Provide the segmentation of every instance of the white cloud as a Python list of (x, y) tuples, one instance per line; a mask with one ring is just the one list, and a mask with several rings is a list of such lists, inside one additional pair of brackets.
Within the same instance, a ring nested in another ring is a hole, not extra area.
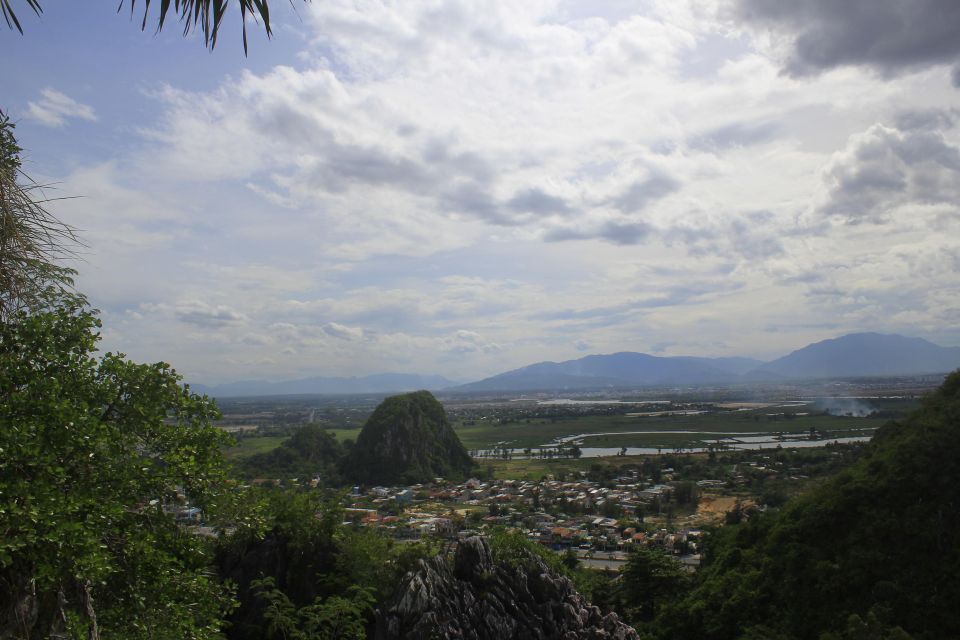
[(203, 327), (211, 327), (218, 328), (243, 322), (247, 319), (245, 315), (225, 305), (213, 305), (200, 300), (184, 301), (176, 305), (173, 310), (174, 316), (180, 321), (184, 323), (199, 325)]
[(363, 338), (364, 332), (362, 328), (346, 326), (335, 322), (324, 324), (322, 328), (324, 332), (333, 337), (343, 340), (357, 340)]
[(97, 117), (92, 106), (80, 103), (59, 91), (51, 88), (47, 88), (41, 91), (41, 98), (36, 101), (29, 101), (26, 113), (26, 117), (43, 125), (49, 127), (59, 128), (64, 126), (68, 119), (80, 119), (88, 121), (96, 121)]
[(55, 205), (65, 218), (88, 231), (90, 261), (81, 267), (81, 285), (110, 315), (109, 344), (139, 358), (179, 361), (198, 380), (415, 370), (468, 379), (541, 360), (579, 357), (586, 351), (651, 350), (672, 354), (777, 356), (810, 340), (866, 328), (955, 335), (957, 194), (955, 159), (960, 143), (950, 112), (960, 101), (943, 67), (915, 68), (893, 81), (848, 65), (815, 75), (784, 76), (777, 48), (722, 16), (715, 3), (665, 1), (648, 3), (500, 2), (361, 3), (332, 0), (303, 8), (311, 45), (288, 65), (239, 72), (207, 89), (157, 86), (147, 96), (160, 117), (136, 123), (138, 134), (111, 161), (70, 169), (61, 191), (85, 198)]
[(839, 216), (850, 222), (884, 222), (897, 210), (907, 208), (906, 214), (915, 213), (919, 207), (941, 205), (955, 212), (960, 201), (960, 147), (950, 144), (941, 130), (909, 129), (902, 130), (878, 123), (862, 133), (852, 136), (846, 148), (835, 154), (823, 172), (828, 191), (827, 200), (821, 209), (824, 214)]

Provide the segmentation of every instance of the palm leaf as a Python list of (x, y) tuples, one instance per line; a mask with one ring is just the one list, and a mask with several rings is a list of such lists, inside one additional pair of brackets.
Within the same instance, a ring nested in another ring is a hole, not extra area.
[[(146, 30), (148, 23), (155, 21), (157, 33), (163, 29), (168, 15), (172, 9), (182, 24), (184, 36), (195, 30), (202, 32), (205, 46), (212, 50), (215, 46), (224, 15), (231, 4), (232, 0), (159, 0), (158, 16), (151, 18), (150, 11), (152, 0), (142, 0), (140, 4), (142, 10), (141, 29)], [(245, 55), (248, 49), (246, 23), (248, 14), (254, 19), (262, 23), (264, 31), (268, 38), (272, 36), (268, 0), (237, 0), (240, 7), (242, 22), (242, 34)], [(23, 33), (23, 28), (13, 8), (14, 0), (0, 0), (0, 10), (9, 28)], [(21, 0), (39, 16), (42, 12), (39, 0)], [(129, 0), (131, 16), (137, 12), (138, 0)], [(118, 11), (122, 10), (127, 0), (120, 0)], [(289, 0), (292, 7), (294, 0)]]
[(62, 222), (46, 209), (45, 204), (60, 198), (46, 198), (43, 186), (34, 182), (21, 169), (20, 148), (13, 134), (14, 125), (4, 113), (0, 110), (0, 321), (4, 321), (19, 311), (41, 307), (51, 293), (67, 291), (72, 285), (73, 270), (61, 265), (63, 260), (77, 257), (74, 247), (80, 246), (74, 228)]
[[(9, 28), (16, 29), (23, 35), (23, 29), (14, 11), (10, 0), (0, 0), (0, 10)], [(39, 4), (39, 0), (26, 0), (27, 5), (38, 15), (42, 14), (42, 9)]]

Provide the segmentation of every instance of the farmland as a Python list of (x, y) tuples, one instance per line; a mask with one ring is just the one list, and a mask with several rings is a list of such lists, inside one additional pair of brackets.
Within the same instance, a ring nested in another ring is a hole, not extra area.
[[(524, 449), (554, 448), (561, 440), (575, 443), (589, 456), (613, 455), (626, 446), (633, 453), (657, 453), (720, 446), (770, 448), (780, 446), (802, 446), (848, 438), (870, 437), (879, 426), (910, 411), (918, 402), (914, 396), (842, 398), (787, 399), (758, 402), (706, 402), (688, 398), (665, 401), (560, 401), (443, 399), (454, 428), (466, 448), (479, 457), (502, 457), (506, 449), (508, 457), (521, 457)], [(287, 402), (282, 398), (273, 399), (265, 414), (283, 415), (282, 423), (263, 422), (256, 432), (243, 434), (237, 446), (225, 451), (233, 459), (271, 450), (310, 419), (323, 425), (340, 441), (355, 439), (375, 403), (369, 398), (343, 398), (336, 401), (326, 398), (315, 407), (304, 397)]]
[(702, 447), (731, 439), (749, 440), (759, 436), (775, 437), (781, 434), (794, 434), (805, 439), (827, 440), (869, 436), (887, 421), (904, 414), (917, 404), (914, 398), (871, 398), (847, 404), (851, 409), (844, 413), (825, 399), (747, 403), (716, 403), (689, 401), (659, 402), (655, 404), (577, 404), (573, 405), (513, 404), (453, 408), (454, 427), (467, 448), (475, 450), (498, 448), (522, 449), (549, 446), (563, 440), (574, 442), (585, 448), (655, 448), (669, 449)]

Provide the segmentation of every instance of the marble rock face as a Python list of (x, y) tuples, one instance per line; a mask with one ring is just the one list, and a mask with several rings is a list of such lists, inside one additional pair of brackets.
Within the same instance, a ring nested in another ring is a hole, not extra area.
[(411, 639), (461, 639), (468, 640), (503, 639), (559, 639), (568, 640), (593, 639), (636, 640), (637, 633), (614, 614), (604, 615), (581, 596), (568, 578), (556, 574), (533, 554), (519, 564), (508, 566), (495, 563), (488, 543), (481, 537), (471, 537), (460, 543), (452, 556), (442, 556), (420, 562), (417, 570), (408, 574), (396, 599), (378, 612), (375, 635), (378, 640)]

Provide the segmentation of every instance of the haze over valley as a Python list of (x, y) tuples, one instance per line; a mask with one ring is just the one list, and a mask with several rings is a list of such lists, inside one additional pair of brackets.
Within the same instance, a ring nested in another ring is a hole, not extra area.
[(193, 384), (196, 391), (220, 397), (308, 394), (353, 394), (398, 392), (424, 389), (454, 393), (509, 392), (617, 389), (679, 385), (752, 385), (798, 380), (865, 377), (912, 376), (943, 374), (960, 366), (960, 347), (944, 348), (922, 339), (893, 335), (863, 333), (847, 335), (806, 346), (770, 362), (744, 358), (661, 357), (629, 352), (606, 355), (593, 355), (561, 363), (543, 362), (474, 382), (457, 384), (440, 376), (425, 376), (413, 374), (385, 374), (355, 378), (317, 378), (278, 382), (248, 381), (213, 387)]

